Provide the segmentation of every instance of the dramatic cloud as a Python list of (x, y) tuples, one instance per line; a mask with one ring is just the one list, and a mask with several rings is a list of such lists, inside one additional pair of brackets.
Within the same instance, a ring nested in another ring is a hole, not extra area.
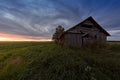
[(93, 16), (97, 22), (105, 28), (112, 36), (107, 39), (110, 40), (120, 40), (120, 21), (120, 14), (119, 16), (120, 10), (120, 1), (118, 0), (0, 0), (0, 32), (4, 32), (8, 34), (11, 34), (25, 37), (28, 39), (36, 40), (43, 39), (50, 39), (55, 29), (58, 25), (61, 25), (67, 29), (71, 27), (85, 19), (90, 16)]

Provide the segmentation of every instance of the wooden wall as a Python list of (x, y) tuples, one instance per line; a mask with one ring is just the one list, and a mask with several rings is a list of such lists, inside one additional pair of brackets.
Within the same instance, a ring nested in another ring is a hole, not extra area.
[(65, 37), (65, 45), (72, 46), (82, 46), (82, 39), (80, 34), (66, 34)]

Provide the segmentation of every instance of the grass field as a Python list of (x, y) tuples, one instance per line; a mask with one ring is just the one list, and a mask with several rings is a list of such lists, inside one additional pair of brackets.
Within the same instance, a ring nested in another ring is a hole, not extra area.
[(0, 80), (120, 80), (120, 42), (108, 42), (107, 46), (105, 46), (101, 48), (94, 48), (96, 47), (88, 48), (72, 48), (62, 47), (58, 46), (51, 42), (0, 42)]

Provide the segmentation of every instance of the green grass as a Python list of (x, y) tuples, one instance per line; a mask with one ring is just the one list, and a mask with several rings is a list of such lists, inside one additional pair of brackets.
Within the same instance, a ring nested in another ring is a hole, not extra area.
[(107, 46), (105, 46), (101, 48), (70, 48), (58, 46), (55, 44), (51, 42), (1, 42), (0, 45), (0, 80), (120, 80), (120, 43), (110, 42), (108, 42)]

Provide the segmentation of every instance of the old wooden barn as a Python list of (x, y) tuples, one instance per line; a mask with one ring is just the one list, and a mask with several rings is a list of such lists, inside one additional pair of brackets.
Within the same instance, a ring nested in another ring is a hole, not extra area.
[(107, 36), (110, 36), (110, 34), (99, 25), (92, 17), (88, 17), (87, 19), (71, 28), (64, 32), (59, 38), (59, 43), (63, 45), (72, 46), (79, 46), (88, 45), (95, 42), (96, 41), (98, 41), (102, 43), (106, 42), (107, 38)]

